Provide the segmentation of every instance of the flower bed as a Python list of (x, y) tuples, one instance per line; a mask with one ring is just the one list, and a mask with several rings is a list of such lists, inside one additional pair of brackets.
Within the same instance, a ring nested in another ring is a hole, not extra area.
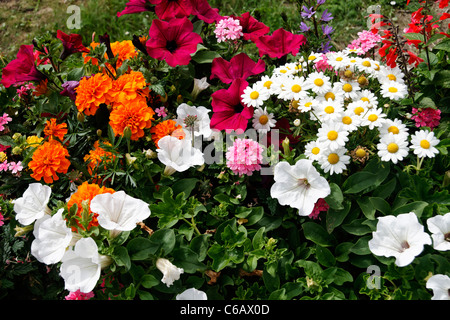
[[(320, 300), (449, 299), (450, 279), (450, 240), (448, 132), (449, 78), (448, 55), (450, 39), (435, 23), (449, 18), (448, 13), (433, 16), (429, 2), (423, 0), (408, 29), (402, 31), (386, 16), (371, 14), (372, 26), (341, 51), (332, 48), (333, 18), (324, 1), (306, 1), (299, 9), (298, 31), (273, 30), (245, 11), (239, 16), (223, 16), (205, 0), (177, 1), (129, 1), (117, 16), (147, 13), (154, 16), (147, 34), (135, 34), (131, 40), (111, 39), (108, 33), (94, 38), (86, 45), (78, 34), (48, 33), (21, 47), (15, 58), (2, 69), (2, 115), (0, 119), (1, 223), (3, 269), (0, 296), (52, 299), (233, 300)], [(443, 9), (449, 4), (445, 1), (437, 1)]]

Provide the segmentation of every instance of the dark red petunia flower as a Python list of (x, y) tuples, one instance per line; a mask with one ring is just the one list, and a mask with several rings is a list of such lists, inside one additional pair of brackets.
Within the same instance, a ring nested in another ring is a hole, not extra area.
[(299, 52), (300, 46), (306, 43), (306, 37), (302, 35), (297, 35), (285, 30), (281, 28), (274, 31), (272, 35), (267, 35), (256, 38), (254, 38), (254, 41), (259, 50), (260, 58), (266, 54), (273, 58), (280, 58), (290, 53), (295, 56)]
[(235, 79), (228, 89), (221, 89), (215, 92), (211, 95), (212, 99), (211, 105), (212, 105), (213, 114), (211, 118), (210, 125), (211, 129), (222, 130), (229, 132), (233, 130), (237, 132), (244, 132), (247, 128), (248, 124), (248, 120), (252, 118), (254, 110), (253, 107), (248, 107), (242, 103), (241, 96), (244, 90), (248, 85), (247, 81), (240, 79)]
[(190, 16), (193, 10), (193, 8), (190, 0), (161, 0), (155, 7), (155, 12), (159, 19), (164, 20), (170, 20), (173, 18), (181, 18)]
[(125, 9), (122, 11), (117, 13), (117, 17), (121, 17), (122, 15), (136, 13), (148, 11), (152, 11), (153, 5), (158, 4), (163, 0), (130, 0), (126, 5)]
[(63, 60), (70, 55), (74, 53), (83, 52), (84, 52), (88, 53), (89, 51), (83, 44), (81, 35), (77, 34), (71, 34), (69, 35), (61, 31), (62, 30), (57, 30), (57, 38), (61, 40), (63, 45), (63, 50), (60, 57)]
[(47, 77), (37, 69), (35, 63), (35, 58), (33, 49), (33, 45), (21, 45), (17, 54), (17, 58), (13, 60), (2, 70), (2, 84), (7, 88), (15, 84), (19, 84), (28, 81), (38, 81), (43, 80)]
[(191, 59), (191, 54), (197, 50), (197, 45), (203, 41), (199, 34), (193, 32), (193, 25), (190, 20), (185, 17), (178, 19), (174, 18), (170, 22), (154, 19), (149, 32), (149, 39), (146, 44), (148, 54), (153, 58), (166, 61), (168, 65), (174, 67), (178, 65), (188, 65)]
[(258, 60), (258, 62), (254, 62), (248, 55), (244, 53), (240, 53), (232, 58), (230, 61), (226, 61), (226, 60), (220, 57), (214, 59), (212, 63), (211, 74), (210, 79), (218, 78), (224, 83), (230, 83), (236, 79), (241, 79), (246, 80), (250, 76), (258, 74), (265, 71), (265, 62), (262, 60)]
[(243, 36), (244, 40), (249, 40), (254, 41), (254, 39), (260, 37), (269, 33), (270, 28), (263, 23), (251, 16), (249, 12), (246, 12), (239, 16), (232, 18), (238, 19), (242, 28)]
[(220, 11), (216, 8), (212, 8), (209, 4), (207, 0), (189, 0), (191, 1), (192, 9), (192, 14), (196, 16), (201, 20), (209, 24), (212, 23), (220, 21), (223, 17), (218, 13)]

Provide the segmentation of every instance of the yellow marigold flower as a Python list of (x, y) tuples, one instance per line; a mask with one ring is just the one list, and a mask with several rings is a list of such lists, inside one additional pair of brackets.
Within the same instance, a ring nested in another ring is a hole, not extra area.
[(66, 174), (71, 162), (65, 158), (69, 156), (68, 151), (62, 144), (55, 140), (51, 140), (41, 145), (36, 149), (28, 166), (33, 172), (30, 176), (39, 181), (43, 178), (46, 183), (51, 183), (59, 179), (57, 173)]
[(77, 95), (75, 102), (75, 104), (77, 107), (78, 111), (83, 112), (87, 115), (94, 115), (102, 103), (109, 104), (111, 96), (110, 98), (109, 92), (112, 87), (112, 79), (106, 75), (102, 74), (96, 74), (93, 76), (88, 78), (84, 78), (80, 80), (79, 85), (76, 89)]
[(128, 127), (131, 132), (131, 140), (137, 140), (144, 136), (144, 129), (150, 128), (152, 125), (153, 116), (155, 113), (152, 108), (148, 107), (146, 101), (142, 99), (137, 99), (131, 103), (127, 103), (118, 105), (113, 109), (109, 117), (110, 121), (109, 123), (113, 130), (116, 136), (124, 134), (124, 130)]
[(25, 148), (33, 147), (37, 147), (44, 139), (44, 138), (39, 137), (35, 135), (34, 135), (26, 138), (26, 144)]

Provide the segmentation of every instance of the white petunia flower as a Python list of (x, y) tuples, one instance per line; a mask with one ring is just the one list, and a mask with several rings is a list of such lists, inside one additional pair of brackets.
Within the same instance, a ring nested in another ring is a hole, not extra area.
[(266, 87), (259, 83), (256, 83), (252, 85), (254, 86), (249, 86), (245, 88), (243, 93), (241, 96), (242, 103), (250, 107), (258, 107), (262, 106), (267, 99), (269, 99), (270, 95), (269, 91)]
[(65, 289), (72, 292), (79, 290), (84, 293), (91, 292), (95, 287), (100, 277), (101, 270), (112, 263), (112, 259), (108, 256), (100, 255), (98, 252), (98, 247), (95, 241), (91, 238), (82, 238), (76, 242), (74, 247), (67, 250), (62, 259), (62, 263), (60, 267), (60, 274), (65, 283)]
[(450, 300), (450, 277), (446, 275), (441, 274), (437, 274), (432, 276), (428, 279), (426, 284), (426, 288), (433, 290), (433, 296), (430, 300)]
[(71, 242), (74, 237), (71, 228), (67, 226), (66, 222), (62, 216), (64, 209), (59, 209), (53, 216), (45, 215), (36, 221), (34, 227), (33, 234), (35, 238), (31, 245), (31, 254), (40, 262), (49, 265), (60, 262)]
[(198, 149), (193, 147), (190, 139), (180, 139), (170, 136), (165, 136), (158, 141), (158, 158), (162, 163), (166, 165), (165, 174), (170, 175), (177, 171), (179, 172), (183, 172), (196, 165), (204, 165), (204, 160), (203, 153)]
[(160, 270), (164, 277), (160, 280), (169, 287), (173, 284), (173, 282), (179, 279), (181, 274), (184, 273), (184, 269), (180, 268), (179, 268), (174, 265), (168, 260), (164, 258), (158, 258), (156, 262), (156, 267)]
[(50, 214), (51, 210), (47, 207), (51, 194), (51, 189), (49, 186), (38, 183), (31, 183), (20, 198), (14, 200), (14, 210), (16, 213), (16, 220), (23, 225), (28, 225), (32, 224), (36, 220), (42, 218), (46, 214)]
[(381, 138), (379, 143), (377, 144), (378, 154), (382, 161), (387, 161), (385, 162), (392, 161), (395, 165), (398, 161), (402, 161), (404, 157), (408, 155), (409, 148), (408, 147), (408, 143), (406, 139), (400, 136), (394, 135), (388, 135)]
[(381, 109), (376, 108), (372, 108), (363, 114), (363, 115), (361, 119), (361, 126), (368, 126), (369, 129), (372, 130), (375, 128), (381, 127), (384, 123), (386, 120), (386, 114), (383, 113)]
[(276, 121), (273, 114), (267, 112), (266, 108), (263, 109), (259, 107), (255, 109), (252, 121), (253, 125), (253, 128), (257, 130), (260, 134), (266, 133), (271, 130), (270, 129), (276, 125)]
[(330, 174), (339, 174), (346, 170), (348, 165), (350, 161), (350, 156), (346, 155), (347, 149), (341, 147), (334, 150), (326, 149), (324, 150), (318, 160), (318, 162), (321, 166), (321, 167), (326, 173), (330, 172)]
[(420, 130), (411, 135), (411, 149), (413, 149), (413, 153), (417, 155), (421, 158), (426, 157), (432, 158), (440, 152), (434, 147), (441, 141), (434, 136), (434, 132), (425, 130)]
[(395, 264), (401, 268), (408, 265), (423, 251), (425, 244), (431, 245), (431, 237), (424, 231), (424, 227), (419, 222), (415, 213), (411, 212), (394, 216), (387, 216), (379, 217), (375, 233), (373, 232), (373, 237), (368, 243), (370, 251), (377, 256), (396, 257)]
[(326, 179), (322, 177), (313, 165), (311, 160), (302, 159), (292, 166), (288, 163), (284, 161), (277, 163), (274, 169), (274, 178), (275, 182), (270, 189), (271, 198), (276, 198), (281, 205), (288, 205), (299, 210), (298, 214), (301, 216), (308, 216), (313, 210), (315, 204), (318, 199), (324, 198), (330, 194), (331, 190), (329, 185)]
[(343, 124), (336, 122), (329, 123), (322, 123), (322, 126), (318, 130), (317, 136), (317, 140), (323, 147), (332, 150), (330, 151), (336, 150), (342, 147), (344, 147), (349, 138), (348, 139), (349, 132), (344, 129)]
[(399, 100), (405, 98), (408, 94), (408, 92), (406, 84), (394, 81), (389, 81), (391, 82), (386, 82), (381, 84), (381, 92), (380, 92), (383, 97), (388, 98), (392, 100)]
[(137, 199), (128, 195), (123, 191), (118, 191), (114, 193), (97, 194), (90, 202), (90, 208), (92, 212), (98, 214), (98, 222), (100, 226), (107, 230), (111, 230), (111, 236), (114, 237), (123, 231), (130, 231), (134, 229), (137, 223), (141, 222), (149, 217), (151, 213), (147, 203), (139, 199)]
[(194, 107), (196, 106), (191, 106), (185, 103), (183, 103), (178, 106), (177, 111), (177, 118), (176, 120), (177, 124), (182, 126), (186, 130), (191, 132), (191, 128), (195, 129), (194, 130), (194, 135), (197, 136), (203, 135), (205, 138), (209, 138), (212, 132), (210, 126), (210, 119), (208, 114), (210, 110), (202, 106)]
[(176, 296), (176, 300), (207, 300), (207, 296), (205, 292), (202, 291), (195, 288), (191, 288), (184, 291)]
[(433, 240), (433, 248), (440, 251), (446, 251), (450, 250), (450, 213), (443, 215), (439, 215), (432, 217), (427, 220), (427, 224), (429, 231), (433, 233), (431, 236)]
[(205, 77), (201, 78), (203, 79), (198, 79), (194, 78), (194, 84), (193, 89), (191, 93), (192, 99), (195, 100), (199, 93), (204, 90), (206, 89), (211, 85), (207, 82), (207, 78)]

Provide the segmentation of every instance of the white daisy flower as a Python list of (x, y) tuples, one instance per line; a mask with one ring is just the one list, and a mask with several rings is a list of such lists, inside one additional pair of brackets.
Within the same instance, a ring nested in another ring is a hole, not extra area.
[(267, 88), (262, 85), (256, 82), (253, 86), (249, 86), (246, 88), (241, 96), (242, 100), (242, 102), (248, 106), (257, 107), (262, 106), (267, 99), (269, 99), (270, 95), (270, 94)]
[(324, 94), (332, 89), (332, 85), (330, 81), (330, 78), (323, 73), (321, 72), (313, 72), (308, 75), (306, 82), (307, 82), (308, 89), (311, 89), (314, 93), (319, 94)]
[(345, 110), (345, 111), (341, 113), (339, 118), (335, 120), (338, 121), (342, 123), (346, 131), (351, 132), (356, 131), (359, 126), (361, 122), (361, 118), (357, 115), (351, 110)]
[(321, 122), (334, 121), (339, 120), (342, 116), (344, 109), (343, 105), (339, 102), (334, 101), (330, 100), (322, 102), (315, 107), (314, 108), (314, 115), (318, 117), (318, 120), (323, 121)]
[(360, 48), (356, 48), (352, 49), (347, 47), (342, 51), (346, 54), (356, 54), (361, 55), (359, 54), (364, 54), (364, 51)]
[(386, 162), (391, 161), (395, 164), (399, 161), (402, 161), (408, 154), (409, 149), (407, 140), (400, 136), (396, 135), (386, 135), (380, 139), (380, 143), (377, 144), (378, 154), (382, 161)]
[(337, 71), (344, 70), (348, 64), (348, 55), (341, 51), (339, 52), (330, 52), (326, 53), (327, 61), (329, 65), (333, 67), (333, 69)]
[(260, 134), (267, 133), (273, 127), (274, 127), (276, 123), (276, 119), (273, 119), (274, 116), (271, 112), (270, 115), (267, 111), (267, 108), (261, 109), (263, 108), (257, 107), (254, 112), (253, 119), (252, 118), (253, 128), (256, 129)]
[(308, 96), (302, 99), (297, 102), (297, 109), (302, 112), (308, 112), (312, 110), (313, 110), (314, 106), (318, 104), (318, 101), (312, 97)]
[(438, 215), (427, 219), (427, 224), (429, 231), (433, 234), (431, 235), (433, 242), (433, 248), (440, 251), (450, 251), (450, 243), (449, 239), (450, 231), (450, 212), (443, 215)]
[(378, 128), (379, 131), (381, 136), (388, 135), (390, 134), (403, 136), (406, 139), (408, 136), (408, 130), (409, 130), (405, 124), (403, 124), (401, 120), (397, 119), (392, 120), (387, 118), (384, 122), (381, 127)]
[(341, 123), (335, 122), (326, 122), (322, 123), (322, 127), (318, 129), (318, 137), (317, 141), (323, 145), (324, 147), (329, 149), (332, 151), (336, 150), (345, 146), (345, 144), (348, 140), (348, 131), (346, 131)]
[(365, 113), (369, 110), (369, 107), (368, 102), (366, 102), (362, 100), (357, 100), (353, 102), (351, 102), (347, 105), (347, 109), (359, 117), (361, 117), (362, 118)]
[(305, 146), (305, 151), (304, 153), (309, 160), (318, 161), (319, 159), (322, 155), (322, 146), (316, 141), (309, 141)]
[(391, 82), (386, 82), (381, 84), (381, 92), (380, 92), (383, 97), (388, 98), (392, 100), (399, 100), (405, 98), (408, 94), (407, 88), (406, 84), (394, 81), (389, 81)]
[(383, 113), (381, 109), (376, 108), (372, 108), (367, 111), (362, 117), (361, 122), (361, 126), (368, 126), (370, 130), (374, 129), (375, 127), (379, 127), (383, 125), (383, 124), (386, 120), (386, 114)]
[(267, 75), (263, 75), (259, 81), (257, 81), (258, 85), (261, 85), (269, 90), (269, 93), (272, 94), (271, 88), (273, 83), (273, 77), (274, 76), (270, 77)]
[(338, 101), (342, 103), (344, 102), (344, 94), (342, 89), (340, 85), (337, 85), (333, 84), (331, 89), (327, 91), (320, 94), (317, 94), (316, 99), (319, 101), (326, 101), (330, 99), (334, 101)]
[(361, 89), (357, 81), (341, 79), (340, 82), (337, 82), (337, 85), (339, 85), (342, 91), (345, 98), (349, 98), (355, 101), (358, 97), (358, 93)]
[(434, 156), (440, 152), (434, 147), (441, 141), (434, 136), (434, 132), (430, 132), (426, 130), (420, 130), (411, 135), (411, 149), (413, 149), (414, 154), (418, 155), (419, 158), (427, 157), (431, 158), (436, 157)]
[(287, 80), (284, 87), (283, 86), (283, 91), (279, 94), (279, 98), (285, 100), (285, 101), (294, 100), (300, 100), (306, 98), (308, 95), (305, 80), (303, 77), (299, 77), (295, 76), (295, 77), (288, 79)]
[(296, 68), (290, 64), (285, 64), (274, 69), (273, 74), (276, 75), (292, 75), (297, 72)]
[(359, 58), (358, 60), (357, 58), (356, 68), (362, 72), (364, 72), (370, 76), (373, 76), (375, 73), (375, 68), (374, 70), (375, 63), (372, 59), (368, 58)]
[(316, 61), (317, 60), (321, 59), (322, 55), (321, 53), (311, 52), (308, 57), (307, 59), (308, 63), (311, 63)]
[(281, 95), (284, 90), (285, 87), (290, 78), (290, 76), (284, 75), (276, 75), (271, 77), (272, 84), (271, 85), (270, 92), (272, 95), (276, 95), (278, 97)]
[(393, 68), (387, 66), (383, 66), (378, 73), (378, 77), (377, 77), (379, 82), (382, 83), (393, 81), (401, 83), (404, 83), (404, 75), (400, 68), (397, 66)]
[(347, 69), (352, 71), (353, 72), (357, 71), (357, 68), (358, 58), (353, 57), (349, 57), (349, 59), (347, 61), (347, 67), (346, 67)]
[(367, 89), (364, 89), (358, 92), (358, 96), (356, 100), (361, 100), (368, 103), (368, 104), (374, 106), (372, 107), (377, 107), (378, 105), (378, 99), (376, 95), (371, 91)]
[(346, 155), (347, 149), (342, 147), (334, 150), (325, 149), (322, 154), (318, 161), (325, 173), (335, 174), (339, 174), (346, 170), (347, 166), (350, 162), (350, 156)]

